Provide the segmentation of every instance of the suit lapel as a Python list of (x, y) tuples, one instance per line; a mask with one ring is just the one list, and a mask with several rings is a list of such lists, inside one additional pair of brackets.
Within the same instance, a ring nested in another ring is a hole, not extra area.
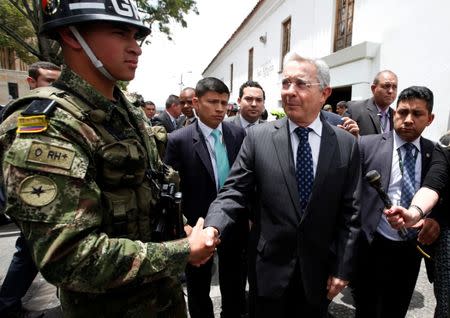
[(300, 200), (297, 187), (297, 182), (295, 178), (295, 169), (292, 156), (292, 148), (290, 140), (290, 135), (288, 122), (286, 117), (282, 120), (274, 124), (275, 130), (273, 133), (273, 141), (280, 167), (282, 171), (291, 199), (296, 211), (296, 215), (299, 221), (300, 219), (300, 213), (301, 209), (300, 204)]
[(213, 169), (208, 149), (207, 148), (206, 141), (204, 137), (200, 131), (200, 129), (198, 125), (198, 122), (194, 122), (196, 123), (192, 124), (193, 128), (193, 147), (195, 152), (196, 152), (214, 184), (216, 183)]
[(378, 109), (375, 104), (373, 98), (371, 98), (367, 107), (368, 112), (372, 122), (378, 134), (381, 133), (381, 126), (380, 119), (378, 115)]
[[(393, 132), (391, 131), (382, 135), (381, 136), (381, 140), (380, 147), (378, 150), (379, 153), (378, 158), (382, 159), (378, 161), (380, 164), (378, 170), (381, 176), (381, 181), (382, 187), (387, 193), (389, 185), (392, 167), (393, 150)], [(384, 160), (381, 158), (387, 158)]]
[(421, 169), (421, 185), (425, 177), (431, 161), (432, 153), (434, 148), (434, 144), (430, 140), (420, 137), (421, 153), (422, 164)]
[(227, 152), (227, 155), (230, 167), (230, 169), (236, 157), (237, 153), (236, 148), (235, 137), (232, 130), (229, 128), (225, 122), (223, 122), (222, 125), (223, 137), (225, 144)]

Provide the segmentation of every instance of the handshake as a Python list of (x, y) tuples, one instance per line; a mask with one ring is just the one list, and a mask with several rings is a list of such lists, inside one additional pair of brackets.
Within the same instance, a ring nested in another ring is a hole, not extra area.
[(195, 266), (199, 266), (206, 263), (214, 254), (216, 247), (220, 242), (218, 230), (212, 227), (203, 228), (204, 222), (204, 218), (199, 218), (195, 226), (192, 228), (188, 226), (185, 226), (185, 230), (188, 236), (187, 237), (189, 243), (190, 249), (189, 259), (188, 260), (190, 264)]

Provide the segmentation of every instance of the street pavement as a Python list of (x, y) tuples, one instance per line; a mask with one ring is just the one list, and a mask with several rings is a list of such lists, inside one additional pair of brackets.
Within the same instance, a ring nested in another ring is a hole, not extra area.
[[(31, 287), (23, 299), (23, 306), (27, 309), (34, 313), (45, 313), (44, 318), (58, 318), (62, 317), (56, 292), (56, 288), (44, 280), (39, 273)], [(406, 318), (432, 318), (434, 313), (435, 301), (432, 286), (428, 281), (426, 276), (425, 267), (422, 262), (420, 274)], [(15, 242), (19, 233), (14, 225), (10, 224), (5, 226), (0, 226), (0, 284), (6, 274), (13, 254), (15, 250)], [(339, 294), (335, 299), (330, 306), (330, 313), (336, 318), (346, 318), (354, 317), (354, 313), (353, 300), (347, 288), (343, 293)], [(213, 300), (216, 317), (220, 317), (220, 293), (218, 285), (217, 272), (217, 266), (214, 266), (215, 272), (212, 282), (211, 290), (210, 294)]]

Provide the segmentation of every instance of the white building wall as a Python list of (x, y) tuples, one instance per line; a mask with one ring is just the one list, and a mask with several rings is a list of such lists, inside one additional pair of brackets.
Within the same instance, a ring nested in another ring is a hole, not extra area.
[[(204, 73), (205, 76), (216, 76), (229, 85), (230, 63), (234, 64), (234, 81), (231, 102), (237, 99), (239, 86), (247, 80), (248, 50), (254, 47), (254, 68), (253, 79), (261, 83), (266, 92), (266, 107), (270, 109), (280, 105), (280, 64), (282, 23), (286, 18), (291, 17), (291, 49), (304, 56), (324, 57), (331, 67), (331, 87), (352, 85), (352, 99), (364, 99), (371, 96), (370, 83), (377, 72), (384, 69), (391, 69), (399, 76), (399, 92), (410, 85), (423, 85), (429, 87), (435, 94), (435, 122), (425, 130), (425, 136), (435, 140), (449, 129), (450, 101), (446, 94), (450, 86), (450, 41), (446, 41), (446, 35), (450, 28), (450, 20), (448, 16), (450, 2), (445, 0), (435, 0), (427, 2), (416, 0), (401, 0), (397, 1), (381, 0), (355, 0), (352, 43), (352, 47), (332, 54), (333, 48), (336, 0), (265, 0), (259, 9)], [(259, 37), (267, 34), (267, 44), (260, 43)]]

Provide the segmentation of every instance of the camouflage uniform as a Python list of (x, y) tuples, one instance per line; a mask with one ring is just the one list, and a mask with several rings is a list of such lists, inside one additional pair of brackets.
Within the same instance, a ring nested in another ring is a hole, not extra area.
[[(9, 115), (0, 127), (0, 141), (3, 166), (3, 181), (7, 190), (6, 213), (18, 224), (31, 248), (34, 261), (46, 280), (59, 287), (61, 303), (65, 317), (186, 317), (183, 293), (175, 276), (184, 270), (189, 254), (188, 239), (152, 244), (150, 226), (154, 204), (158, 200), (148, 177), (142, 173), (150, 168), (160, 170), (162, 165), (157, 153), (155, 142), (142, 110), (127, 103), (120, 91), (116, 89), (115, 95), (118, 102), (111, 102), (101, 95), (90, 85), (66, 67), (54, 86), (64, 87), (67, 92), (93, 109), (78, 117), (59, 106), (48, 119), (48, 128), (40, 133), (22, 133), (20, 128), (16, 131), (20, 110)], [(107, 150), (113, 147), (115, 157)], [(119, 157), (126, 152), (128, 157)], [(108, 133), (100, 133), (104, 128)]]

